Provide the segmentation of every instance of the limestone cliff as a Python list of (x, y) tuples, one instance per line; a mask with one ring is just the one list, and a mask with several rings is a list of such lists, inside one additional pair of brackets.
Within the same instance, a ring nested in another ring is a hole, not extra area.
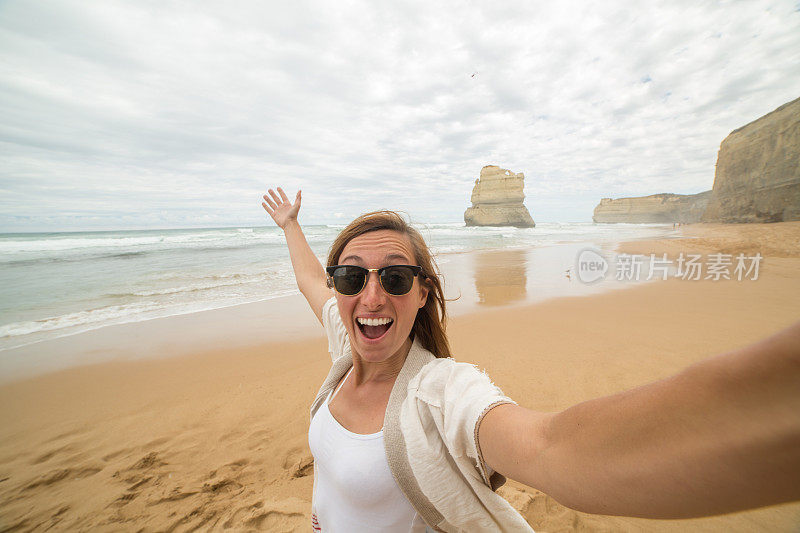
[(618, 199), (604, 198), (594, 210), (593, 221), (597, 223), (690, 223), (699, 221), (708, 204), (711, 194), (711, 190), (692, 195), (684, 195), (664, 193), (641, 197), (620, 198)]
[(476, 179), (471, 198), (472, 206), (465, 211), (464, 219), (467, 226), (501, 226), (534, 227), (534, 222), (523, 202), (525, 197), (523, 190), (524, 184), (524, 176), (522, 172), (517, 174), (490, 164), (481, 169), (480, 177)]
[(744, 222), (774, 222), (800, 220), (800, 97), (780, 107), (766, 115), (732, 132), (723, 140), (719, 149), (712, 195), (709, 205), (702, 218), (703, 222), (739, 223)]

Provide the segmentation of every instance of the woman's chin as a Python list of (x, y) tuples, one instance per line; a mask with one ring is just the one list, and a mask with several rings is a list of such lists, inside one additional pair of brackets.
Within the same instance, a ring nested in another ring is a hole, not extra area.
[(358, 354), (362, 360), (370, 362), (382, 362), (392, 357), (399, 349), (399, 347), (393, 347), (390, 343), (386, 342), (381, 345), (362, 343), (357, 343), (355, 347)]
[(382, 362), (387, 360), (402, 350), (404, 344), (392, 342), (394, 338), (394, 324), (380, 338), (372, 339), (366, 337), (359, 327), (355, 326), (356, 341), (353, 346), (362, 360), (369, 362)]
[(379, 363), (387, 361), (391, 358), (391, 354), (379, 353), (368, 353), (359, 353), (360, 358), (363, 362), (372, 363)]

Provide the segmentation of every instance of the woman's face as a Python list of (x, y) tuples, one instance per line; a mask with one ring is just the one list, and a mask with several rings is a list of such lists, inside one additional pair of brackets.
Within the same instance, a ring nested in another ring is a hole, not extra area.
[[(346, 296), (336, 293), (338, 308), (349, 335), (353, 352), (368, 362), (383, 362), (402, 351), (408, 341), (419, 308), (424, 307), (429, 290), (424, 284), (420, 284), (420, 276), (415, 277), (411, 291), (403, 296), (391, 296), (382, 289), (376, 272), (370, 272), (366, 285), (360, 293), (354, 296)], [(416, 265), (410, 239), (404, 234), (390, 230), (376, 230), (356, 237), (348, 242), (341, 254), (338, 265), (355, 265), (370, 269), (393, 265)], [(371, 339), (367, 335), (375, 334), (359, 325), (358, 318), (390, 318), (392, 322), (387, 331), (377, 338)]]

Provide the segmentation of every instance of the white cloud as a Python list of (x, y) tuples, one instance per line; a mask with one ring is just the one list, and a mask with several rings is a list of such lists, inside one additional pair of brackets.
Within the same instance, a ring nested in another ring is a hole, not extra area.
[(106, 1), (102, 3), (13, 1), (0, 4), (0, 117), (0, 230), (19, 230), (251, 224), (267, 223), (259, 201), (266, 187), (304, 190), (303, 223), (336, 222), (377, 207), (404, 210), (420, 221), (458, 221), (468, 205), (472, 185), (483, 164), (497, 164), (525, 174), (527, 202), (536, 220), (588, 220), (599, 198), (670, 192), (689, 193), (710, 189), (718, 144), (732, 130), (800, 95), (800, 12), (793, 2), (623, 2), (591, 6), (576, 2), (507, 2), (497, 5), (474, 2), (376, 4), (367, 2), (207, 3)]

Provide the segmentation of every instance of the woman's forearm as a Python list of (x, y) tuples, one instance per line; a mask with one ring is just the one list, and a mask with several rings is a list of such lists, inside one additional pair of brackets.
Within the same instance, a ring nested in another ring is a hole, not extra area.
[(284, 228), (284, 232), (296, 280), (300, 291), (306, 294), (309, 289), (325, 283), (326, 277), (324, 269), (310, 247), (300, 226), (296, 219), (287, 223)]
[(522, 481), (545, 491), (565, 505), (587, 512), (658, 518), (679, 518), (717, 514), (800, 499), (800, 322), (778, 334), (747, 348), (707, 359), (669, 378), (624, 393), (585, 402), (549, 417), (543, 431), (543, 444)]

